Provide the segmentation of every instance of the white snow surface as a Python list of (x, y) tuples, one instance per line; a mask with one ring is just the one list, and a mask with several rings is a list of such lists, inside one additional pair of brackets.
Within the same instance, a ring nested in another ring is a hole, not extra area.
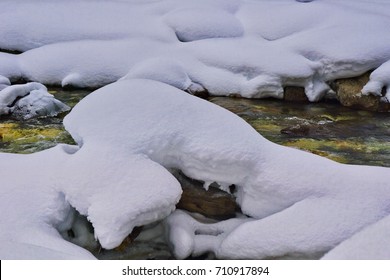
[(372, 260), (390, 260), (390, 241), (387, 237), (390, 230), (390, 216), (388, 216), (367, 227), (342, 243), (333, 249), (322, 258), (331, 260), (340, 259), (349, 259)]
[[(194, 225), (190, 219), (182, 218), (177, 222), (174, 214), (169, 218), (175, 226), (170, 228), (171, 241), (179, 258), (212, 249), (219, 258), (261, 258), (286, 256), (310, 256), (326, 252), (365, 227), (388, 215), (388, 203), (390, 199), (390, 173), (388, 168), (343, 165), (315, 155), (273, 144), (261, 136), (243, 120), (226, 110), (163, 83), (144, 79), (132, 79), (114, 83), (98, 90), (81, 101), (63, 121), (66, 127), (80, 147), (62, 146), (32, 155), (14, 155), (0, 154), (2, 184), (2, 199), (8, 202), (1, 205), (1, 219), (5, 225), (19, 217), (27, 217), (19, 220), (15, 226), (1, 232), (1, 239), (9, 242), (10, 235), (19, 237), (29, 247), (36, 237), (25, 236), (26, 223), (37, 226), (36, 235), (51, 233), (52, 242), (46, 238), (46, 248), (73, 252), (73, 245), (63, 250), (64, 242), (54, 228), (69, 228), (70, 205), (92, 222), (96, 236), (104, 248), (116, 247), (137, 226), (154, 222), (168, 216), (174, 209), (181, 193), (179, 184), (166, 168), (181, 169), (187, 176), (208, 182), (216, 181), (223, 185), (235, 184), (237, 188), (237, 201), (245, 214), (253, 218), (228, 221), (217, 225)], [(29, 174), (15, 177), (15, 172), (26, 169), (30, 165)], [(38, 207), (22, 201), (37, 197)], [(22, 193), (27, 183), (30, 187), (27, 194)], [(73, 256), (84, 258), (86, 253), (82, 252)], [(23, 213), (31, 213), (35, 218), (30, 218)], [(201, 235), (194, 234), (201, 227)], [(3, 251), (2, 258), (10, 258)]]
[[(359, 75), (382, 64), (390, 59), (390, 35), (387, 31), (390, 23), (390, 3), (386, 1), (323, 0), (308, 2), (285, 0), (274, 1), (224, 0), (110, 1), (99, 0), (65, 1), (29, 1), (25, 0), (15, 1), (6, 0), (0, 2), (0, 15), (2, 19), (0, 30), (0, 48), (25, 51), (19, 55), (0, 53), (0, 74), (12, 79), (23, 78), (44, 83), (79, 86), (98, 87), (115, 81), (129, 73), (129, 77), (148, 78), (161, 81), (179, 74), (182, 79), (174, 86), (191, 91), (205, 90), (214, 95), (240, 94), (245, 97), (283, 97), (283, 87), (291, 85), (304, 87), (309, 100), (318, 101), (330, 90), (326, 82), (339, 78)], [(193, 89), (185, 88), (192, 82), (196, 84)]]
[[(0, 48), (24, 51), (19, 55), (0, 52), (0, 81), (3, 111), (23, 92), (44, 89), (38, 84), (10, 85), (10, 81), (22, 78), (36, 82), (66, 86), (97, 87), (112, 83), (94, 92), (77, 105), (63, 122), (79, 146), (61, 145), (43, 152), (30, 155), (0, 154), (0, 224), (0, 259), (21, 258), (94, 258), (87, 251), (64, 240), (61, 235), (76, 223), (72, 217), (75, 209), (93, 223), (96, 237), (104, 248), (115, 248), (136, 227), (167, 218), (169, 237), (178, 259), (212, 250), (218, 258), (252, 258), (319, 257), (334, 248), (325, 258), (387, 257), (377, 242), (369, 254), (357, 248), (362, 240), (386, 238), (390, 196), (390, 173), (388, 168), (344, 165), (307, 153), (273, 144), (261, 136), (243, 120), (224, 109), (185, 93), (205, 90), (214, 95), (240, 94), (246, 97), (283, 97), (283, 87), (287, 85), (303, 86), (311, 102), (319, 99), (330, 90), (326, 82), (338, 78), (358, 75), (368, 70), (376, 68), (363, 92), (378, 95), (388, 83), (390, 3), (386, 1), (321, 0), (305, 3), (289, 0), (271, 1), (227, 0), (107, 1), (103, 0), (63, 1), (14, 1), (0, 1)], [(207, 182), (217, 182), (222, 186), (237, 185), (236, 199), (244, 214), (248, 216), (213, 224), (201, 224), (182, 211), (174, 211), (181, 194), (180, 183), (166, 170), (170, 168), (181, 169), (187, 176)], [(33, 101), (46, 95), (33, 93)]]
[(385, 88), (386, 90), (384, 96), (382, 97), (383, 101), (389, 103), (390, 101), (390, 78), (389, 80), (390, 74), (390, 60), (383, 64), (374, 71), (371, 73), (369, 82), (366, 84), (362, 90), (362, 93), (367, 95), (368, 94), (372, 94), (378, 96), (382, 96), (382, 92)]

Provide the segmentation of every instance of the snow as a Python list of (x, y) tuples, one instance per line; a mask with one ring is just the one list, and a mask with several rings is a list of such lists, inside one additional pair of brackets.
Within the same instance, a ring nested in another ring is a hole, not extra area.
[(54, 116), (60, 113), (70, 110), (70, 107), (66, 105), (47, 92), (47, 88), (43, 85), (35, 82), (19, 85), (7, 85), (8, 80), (2, 79), (6, 87), (0, 91), (0, 115), (11, 115), (16, 118), (27, 119), (39, 116)]
[(54, 187), (58, 179), (51, 171), (61, 167), (63, 157), (62, 146), (58, 146), (50, 150), (30, 155), (0, 154), (0, 174), (2, 181), (0, 190), (1, 204), (0, 220), (3, 228), (0, 233), (0, 259), (90, 259), (94, 258), (90, 253), (79, 247), (63, 240), (59, 232), (69, 230), (71, 222), (71, 206), (66, 202), (64, 194)]
[(390, 102), (390, 86), (388, 77), (390, 77), (390, 61), (387, 61), (371, 73), (369, 82), (366, 84), (362, 90), (362, 93), (368, 95), (368, 94), (372, 94), (378, 96), (382, 96), (383, 89), (386, 89), (385, 94), (383, 97), (383, 100), (388, 103)]
[(3, 23), (0, 29), (0, 48), (24, 51), (21, 55), (0, 54), (0, 74), (13, 80), (21, 77), (43, 83), (96, 88), (115, 81), (125, 76), (141, 78), (149, 77), (156, 80), (165, 82), (166, 76), (174, 77), (179, 73), (186, 80), (175, 85), (169, 77), (169, 83), (183, 89), (192, 81), (197, 91), (205, 89), (212, 95), (240, 94), (247, 98), (283, 97), (283, 87), (292, 85), (304, 87), (309, 100), (317, 101), (329, 92), (328, 82), (338, 78), (357, 76), (386, 62), (390, 57), (390, 47), (386, 43), (390, 38), (387, 28), (389, 24), (390, 6), (386, 1), (313, 1), (309, 3), (287, 0), (276, 1), (222, 0), (204, 1), (189, 1), (170, 0), (166, 1), (98, 1), (98, 5), (91, 1), (41, 1), (39, 5), (30, 1), (2, 1), (0, 7)]
[[(93, 258), (92, 254), (62, 238), (70, 228), (77, 232), (76, 243), (95, 245), (90, 235), (83, 239), (83, 222), (74, 216), (76, 211), (92, 223), (96, 238), (105, 249), (115, 248), (137, 226), (151, 224), (166, 218), (169, 239), (177, 258), (183, 258), (211, 251), (219, 258), (318, 258), (330, 251), (324, 258), (387, 257), (382, 246), (388, 223), (390, 192), (390, 173), (388, 168), (342, 165), (315, 155), (273, 144), (261, 136), (243, 120), (221, 108), (184, 92), (206, 91), (215, 95), (240, 94), (245, 97), (283, 97), (283, 88), (288, 85), (303, 86), (310, 101), (317, 101), (330, 91), (327, 82), (339, 78), (358, 75), (376, 67), (362, 93), (379, 95), (388, 84), (390, 4), (384, 1), (295, 1), (206, 0), (130, 1), (1, 1), (0, 48), (24, 51), (20, 55), (0, 53), (0, 111), (8, 115), (14, 102), (22, 109), (33, 106), (33, 114), (40, 112), (42, 102), (52, 109), (58, 105), (41, 83), (83, 87), (102, 87), (81, 101), (63, 121), (78, 146), (63, 145), (31, 155), (0, 154), (1, 199), (0, 210), (0, 258)], [(234, 183), (237, 190), (234, 194), (245, 216), (221, 222), (207, 223), (194, 219), (190, 214), (174, 209), (181, 195), (180, 183), (168, 172), (172, 168), (179, 169), (186, 175), (209, 184), (216, 181), (223, 190)], [(9, 85), (20, 78), (35, 82), (22, 85)], [(372, 251), (363, 250), (372, 245)]]
[(387, 237), (390, 229), (390, 216), (386, 216), (386, 217), (371, 225), (359, 232), (337, 246), (324, 256), (323, 259), (349, 259), (372, 260), (390, 260), (390, 242)]

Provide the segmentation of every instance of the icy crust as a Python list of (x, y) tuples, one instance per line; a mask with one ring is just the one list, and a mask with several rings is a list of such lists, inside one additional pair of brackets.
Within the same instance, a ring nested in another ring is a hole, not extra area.
[[(1, 79), (0, 75), (0, 115), (11, 115), (16, 118), (27, 119), (39, 116), (55, 116), (60, 113), (70, 110), (70, 107), (58, 100), (54, 98), (54, 96), (48, 93), (47, 88), (42, 84), (34, 82), (18, 85), (10, 85), (8, 79)], [(2, 82), (5, 88), (1, 89), (2, 83)]]
[[(390, 59), (390, 35), (387, 29), (390, 23), (390, 4), (384, 1), (313, 1), (309, 3), (287, 0), (276, 1), (222, 0), (196, 1), (171, 0), (165, 1), (46, 1), (35, 3), (28, 1), (1, 1), (0, 11), (3, 21), (0, 31), (0, 48), (26, 51), (22, 55), (0, 54), (0, 75), (14, 79), (22, 77), (39, 82), (88, 87), (98, 87), (115, 81), (128, 74), (129, 78), (148, 78), (159, 81), (167, 79), (169, 84), (188, 91), (199, 91), (206, 90), (213, 95), (240, 94), (245, 97), (270, 97), (282, 98), (284, 86), (303, 86), (310, 101), (318, 101), (330, 90), (327, 82), (339, 78), (355, 76), (376, 68)], [(378, 94), (380, 85), (387, 85), (385, 76), (381, 75), (380, 83), (371, 84), (366, 92)], [(373, 76), (374, 82), (379, 80)]]

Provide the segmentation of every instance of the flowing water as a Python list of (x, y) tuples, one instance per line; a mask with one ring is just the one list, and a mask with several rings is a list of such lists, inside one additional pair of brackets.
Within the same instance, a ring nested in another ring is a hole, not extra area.
[(309, 104), (282, 102), (275, 100), (256, 100), (215, 97), (210, 99), (210, 101), (223, 107), (243, 118), (260, 133), (269, 140), (282, 145), (298, 148), (329, 158), (342, 163), (384, 166), (390, 167), (390, 115), (386, 113), (378, 113), (348, 109), (336, 103), (313, 103)]
[[(349, 109), (333, 103), (321, 103), (309, 104), (281, 102), (276, 100), (253, 100), (238, 98), (213, 97), (209, 101), (225, 108), (243, 118), (267, 139), (279, 144), (294, 147), (327, 157), (343, 163), (385, 166), (390, 166), (390, 115), (386, 113), (376, 113)], [(0, 152), (19, 153), (32, 153), (52, 147), (59, 143), (74, 144), (72, 137), (63, 129), (62, 120), (64, 115), (52, 118), (38, 118), (25, 121), (19, 121), (0, 117)], [(79, 89), (67, 90), (60, 88), (52, 88), (48, 90), (58, 99), (72, 107), (89, 94), (89, 90)]]

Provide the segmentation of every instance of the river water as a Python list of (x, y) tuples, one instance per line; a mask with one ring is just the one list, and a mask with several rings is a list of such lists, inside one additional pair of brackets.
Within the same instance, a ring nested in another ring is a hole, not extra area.
[[(376, 113), (349, 109), (334, 103), (314, 103), (309, 104), (282, 102), (275, 100), (253, 100), (238, 98), (213, 97), (209, 101), (225, 108), (243, 118), (267, 139), (279, 144), (297, 148), (321, 155), (343, 163), (385, 166), (390, 166), (390, 115), (386, 113)], [(0, 152), (19, 153), (31, 153), (49, 148), (59, 143), (75, 144), (72, 139), (62, 126), (62, 119), (64, 115), (52, 118), (42, 118), (20, 121), (0, 117)], [(48, 90), (58, 99), (72, 107), (91, 92), (87, 90), (67, 90), (60, 88), (52, 88)]]

